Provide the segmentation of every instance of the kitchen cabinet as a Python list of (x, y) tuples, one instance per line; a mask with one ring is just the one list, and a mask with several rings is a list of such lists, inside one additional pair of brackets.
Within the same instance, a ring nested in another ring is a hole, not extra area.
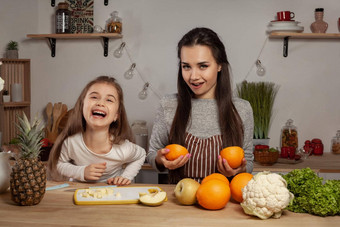
[(107, 57), (108, 53), (109, 39), (118, 39), (124, 37), (120, 34), (114, 33), (79, 33), (77, 34), (28, 34), (27, 36), (28, 38), (39, 39), (47, 39), (49, 42), (51, 50), (51, 56), (55, 58), (56, 50), (56, 43), (57, 39), (103, 39), (104, 56)]
[(289, 39), (340, 39), (340, 33), (303, 33), (285, 32), (272, 32), (269, 34), (269, 38), (283, 38), (283, 56), (286, 57), (288, 56), (288, 43)]
[(9, 143), (17, 134), (17, 130), (15, 125), (15, 121), (17, 123), (16, 115), (18, 114), (21, 115), (24, 111), (28, 118), (30, 118), (31, 93), (30, 70), (30, 59), (0, 59), (2, 63), (1, 68), (1, 77), (5, 82), (4, 89), (9, 91), (9, 94), (11, 94), (11, 84), (16, 83), (22, 84), (22, 91), (23, 97), (22, 102), (3, 102), (2, 94), (1, 92), (0, 105), (0, 130), (2, 133), (2, 143)]

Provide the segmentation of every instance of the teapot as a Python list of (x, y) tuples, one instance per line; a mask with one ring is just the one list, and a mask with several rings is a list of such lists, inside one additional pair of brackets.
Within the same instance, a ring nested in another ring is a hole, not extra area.
[(0, 193), (2, 193), (6, 192), (9, 187), (10, 183), (10, 179), (11, 167), (9, 163), (9, 158), (11, 157), (11, 153), (7, 152), (0, 152)]

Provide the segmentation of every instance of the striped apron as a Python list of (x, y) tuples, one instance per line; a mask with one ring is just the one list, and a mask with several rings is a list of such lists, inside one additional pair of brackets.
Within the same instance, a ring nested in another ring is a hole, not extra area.
[(187, 149), (191, 155), (188, 162), (183, 167), (176, 170), (172, 170), (170, 174), (169, 183), (176, 184), (180, 179), (187, 178), (191, 178), (199, 182), (205, 177), (213, 173), (218, 172), (217, 167), (217, 163), (219, 154), (222, 149), (222, 135), (217, 135), (204, 139), (199, 138), (189, 133), (187, 133), (185, 141), (185, 145)]

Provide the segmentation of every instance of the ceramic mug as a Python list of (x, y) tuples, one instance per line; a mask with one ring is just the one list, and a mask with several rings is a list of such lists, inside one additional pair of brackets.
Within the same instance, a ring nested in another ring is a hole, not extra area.
[(288, 11), (279, 11), (281, 12), (277, 12), (277, 20), (280, 21), (289, 21), (295, 17), (295, 16), (294, 12)]

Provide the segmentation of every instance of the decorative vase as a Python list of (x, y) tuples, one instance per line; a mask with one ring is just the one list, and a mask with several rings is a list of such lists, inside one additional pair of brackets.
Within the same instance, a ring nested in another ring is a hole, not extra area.
[(18, 59), (19, 55), (18, 57), (18, 50), (7, 50), (6, 53), (6, 58), (9, 59)]
[(315, 23), (314, 21), (311, 25), (311, 31), (314, 33), (325, 33), (328, 27), (328, 22), (327, 24), (324, 20), (323, 22), (324, 13), (324, 9), (322, 8), (316, 8), (315, 11)]
[(11, 85), (11, 90), (12, 102), (22, 102), (23, 99), (22, 94), (22, 84), (18, 83), (14, 83), (12, 84)]
[(9, 159), (11, 155), (10, 153), (4, 152), (0, 152), (0, 193), (2, 193), (6, 192), (10, 185), (10, 178), (11, 168), (9, 163)]

